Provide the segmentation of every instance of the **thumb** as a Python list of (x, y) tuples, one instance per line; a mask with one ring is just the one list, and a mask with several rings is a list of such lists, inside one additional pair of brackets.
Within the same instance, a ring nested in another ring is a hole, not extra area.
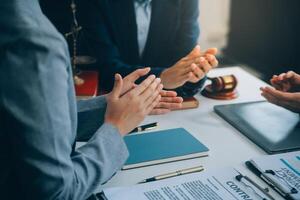
[(117, 98), (116, 99), (120, 97), (121, 96), (121, 92), (123, 87), (123, 80), (120, 74), (115, 74), (115, 79), (114, 86), (112, 92), (112, 94), (113, 98)]
[(216, 55), (218, 53), (218, 49), (216, 48), (210, 48), (206, 50), (205, 54), (209, 54)]
[(201, 49), (200, 45), (196, 45), (194, 49), (189, 53), (188, 57), (197, 57), (201, 56)]

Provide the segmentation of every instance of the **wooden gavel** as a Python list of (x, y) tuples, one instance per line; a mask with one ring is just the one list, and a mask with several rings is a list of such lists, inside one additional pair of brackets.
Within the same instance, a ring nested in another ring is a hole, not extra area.
[(224, 75), (226, 76), (221, 76), (212, 78), (208, 77), (208, 79), (212, 82), (211, 85), (211, 92), (232, 92), (236, 87), (238, 83), (238, 82), (235, 76), (233, 75)]
[(234, 99), (238, 97), (238, 93), (236, 89), (238, 83), (237, 78), (233, 75), (224, 75), (226, 76), (221, 76), (212, 78), (208, 77), (208, 81), (209, 79), (211, 82), (211, 84), (207, 85), (202, 92), (202, 95), (209, 98), (220, 100), (230, 100)]

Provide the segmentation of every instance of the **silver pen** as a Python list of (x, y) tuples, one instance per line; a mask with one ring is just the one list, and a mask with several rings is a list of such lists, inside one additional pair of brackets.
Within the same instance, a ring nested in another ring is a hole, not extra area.
[(160, 180), (169, 178), (178, 176), (192, 173), (200, 172), (204, 170), (204, 167), (202, 166), (198, 166), (196, 167), (185, 169), (180, 170), (173, 172), (164, 174), (152, 177), (144, 180), (138, 183), (138, 184), (143, 183), (144, 183)]

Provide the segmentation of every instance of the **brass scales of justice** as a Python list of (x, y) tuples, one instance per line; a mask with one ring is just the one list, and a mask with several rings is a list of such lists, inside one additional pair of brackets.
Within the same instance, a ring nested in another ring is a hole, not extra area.
[(65, 34), (65, 38), (67, 39), (70, 37), (72, 37), (73, 46), (72, 44), (73, 49), (71, 61), (74, 77), (74, 81), (75, 85), (80, 85), (84, 84), (84, 80), (79, 77), (80, 72), (81, 71), (76, 68), (77, 65), (87, 65), (96, 63), (96, 59), (92, 57), (88, 56), (78, 56), (77, 53), (77, 44), (79, 33), (82, 29), (82, 27), (78, 25), (77, 17), (76, 16), (77, 8), (76, 4), (74, 0), (72, 0), (70, 5), (72, 13), (73, 20), (71, 28), (71, 31)]

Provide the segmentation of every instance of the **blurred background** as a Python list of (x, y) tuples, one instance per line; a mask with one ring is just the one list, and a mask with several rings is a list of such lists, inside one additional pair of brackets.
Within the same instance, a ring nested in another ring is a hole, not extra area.
[[(232, 66), (239, 65), (256, 76), (266, 81), (268, 81), (273, 74), (277, 74), (291, 70), (300, 72), (300, 53), (299, 49), (300, 45), (300, 0), (200, 0), (200, 16), (199, 20), (201, 31), (199, 43), (203, 49), (210, 47), (218, 47), (221, 51), (219, 57), (220, 63), (220, 67)], [(70, 7), (70, 0), (40, 0), (44, 12), (55, 25), (60, 32), (64, 34), (70, 32), (72, 23), (72, 13)], [(89, 47), (84, 38), (84, 26), (78, 38), (78, 54), (89, 55)], [(72, 46), (72, 41), (68, 39), (68, 43)]]

